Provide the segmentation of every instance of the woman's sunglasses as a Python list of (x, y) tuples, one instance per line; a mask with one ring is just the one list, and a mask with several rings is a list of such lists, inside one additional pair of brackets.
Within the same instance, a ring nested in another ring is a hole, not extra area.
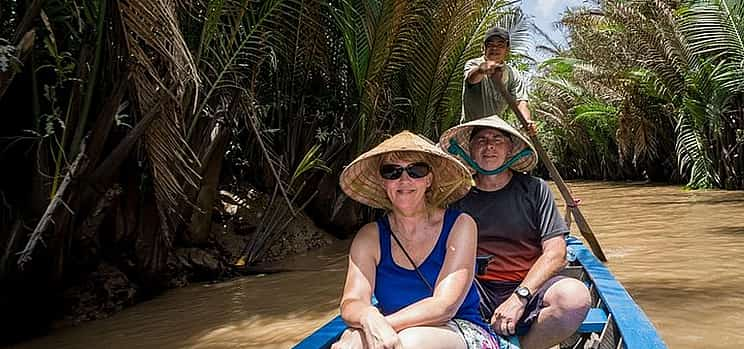
[(394, 180), (399, 179), (404, 171), (407, 172), (408, 176), (414, 179), (422, 178), (429, 174), (430, 170), (430, 166), (426, 163), (422, 162), (416, 162), (404, 167), (399, 165), (391, 164), (385, 164), (380, 167), (380, 174), (382, 178), (389, 180)]

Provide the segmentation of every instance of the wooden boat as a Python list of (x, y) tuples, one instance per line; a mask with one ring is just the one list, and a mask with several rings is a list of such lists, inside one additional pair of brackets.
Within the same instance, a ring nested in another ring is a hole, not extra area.
[[(590, 289), (592, 300), (592, 307), (577, 332), (561, 344), (561, 348), (638, 349), (658, 349), (667, 347), (652, 324), (640, 308), (607, 268), (575, 237), (567, 237), (567, 243), (569, 264), (562, 274), (584, 281)], [(296, 345), (293, 349), (314, 349), (329, 348), (339, 337), (347, 325), (338, 316)]]

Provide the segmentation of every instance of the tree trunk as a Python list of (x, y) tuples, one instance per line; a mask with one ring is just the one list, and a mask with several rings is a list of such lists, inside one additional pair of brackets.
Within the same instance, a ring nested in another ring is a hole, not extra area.
[(216, 134), (209, 147), (202, 161), (203, 168), (201, 185), (196, 202), (196, 207), (193, 211), (189, 231), (189, 236), (190, 242), (197, 245), (206, 243), (210, 234), (213, 208), (214, 202), (217, 196), (217, 191), (224, 157), (229, 138), (230, 132), (218, 123), (215, 127)]

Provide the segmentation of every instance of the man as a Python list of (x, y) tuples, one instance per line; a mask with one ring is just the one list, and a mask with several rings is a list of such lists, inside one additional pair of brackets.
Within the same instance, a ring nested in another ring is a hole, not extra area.
[(503, 62), (510, 50), (510, 41), (508, 32), (502, 28), (494, 27), (485, 34), (483, 50), (484, 55), (468, 61), (465, 65), (465, 75), (463, 91), (463, 116), (461, 122), (473, 120), (493, 115), (502, 115), (507, 107), (507, 102), (500, 94), (497, 88), (497, 82), (500, 78), (507, 90), (517, 102), (517, 106), (528, 121), (530, 133), (534, 133), (534, 126), (528, 106), (528, 84), (519, 72)]
[(579, 280), (556, 276), (566, 263), (565, 235), (570, 232), (559, 213), (548, 185), (541, 179), (524, 174), (537, 164), (537, 157), (532, 146), (525, 137), (496, 115), (457, 126), (445, 132), (439, 143), (450, 152), (459, 156), (475, 169), (475, 187), (462, 199), (453, 206), (470, 214), (478, 224), (478, 254), (494, 256), (488, 264), (483, 275), (479, 276), (480, 291), (494, 330), (500, 335), (518, 335), (522, 349), (547, 348), (560, 343), (574, 333), (585, 317), (590, 304), (590, 295), (585, 285)]

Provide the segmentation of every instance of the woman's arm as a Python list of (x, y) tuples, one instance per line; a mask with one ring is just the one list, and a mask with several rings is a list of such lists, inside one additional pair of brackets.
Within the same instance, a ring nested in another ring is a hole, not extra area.
[(477, 244), (477, 227), (475, 221), (468, 214), (461, 214), (457, 219), (448, 238), (444, 263), (435, 286), (433, 296), (422, 300), (406, 307), (386, 317), (388, 321), (396, 331), (415, 326), (426, 325), (441, 325), (452, 319), (464, 300), (473, 282)]
[[(371, 305), (371, 298), (375, 283), (376, 269), (380, 256), (380, 249), (376, 223), (371, 223), (364, 226), (357, 234), (352, 243), (349, 256), (349, 266), (341, 303), (341, 317), (351, 327), (361, 329), (365, 348), (386, 348), (401, 349), (401, 343), (396, 331), (379, 311), (376, 307)], [(337, 346), (344, 346), (341, 341)]]
[(369, 223), (360, 229), (353, 241), (350, 249), (348, 269), (344, 289), (340, 306), (341, 316), (350, 327), (363, 328), (361, 321), (366, 316), (369, 311), (378, 311), (375, 307), (371, 305), (371, 298), (375, 283), (376, 268), (380, 254), (379, 242), (376, 223)]

